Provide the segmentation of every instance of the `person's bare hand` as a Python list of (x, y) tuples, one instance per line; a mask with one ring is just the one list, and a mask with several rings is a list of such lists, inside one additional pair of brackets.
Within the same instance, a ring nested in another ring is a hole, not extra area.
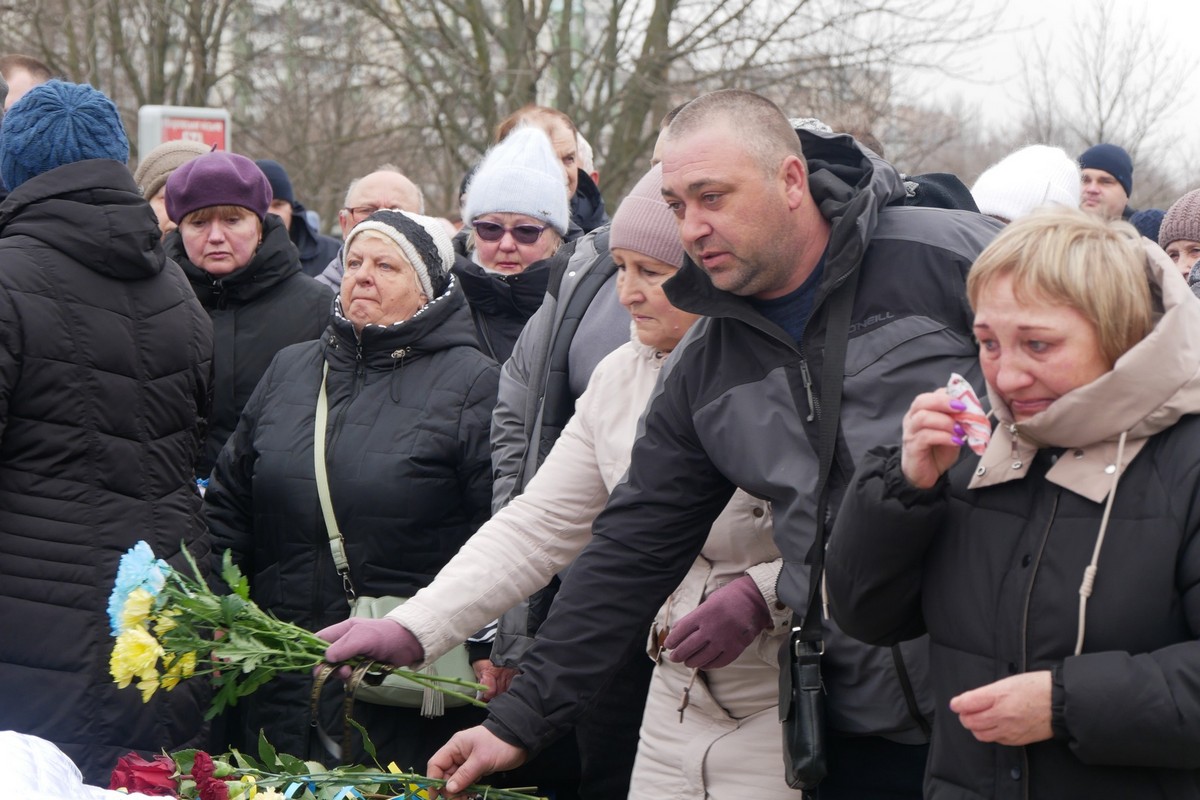
[(915, 487), (922, 489), (931, 488), (945, 471), (956, 461), (965, 438), (965, 431), (954, 419), (954, 414), (966, 408), (961, 401), (950, 398), (945, 389), (941, 388), (934, 392), (922, 394), (916, 397), (903, 418), (901, 468), (906, 480)]
[(486, 702), (508, 690), (514, 677), (518, 674), (517, 670), (510, 668), (495, 665), (488, 659), (481, 659), (472, 663), (477, 682), (483, 684), (486, 688), (480, 699)]
[(961, 694), (951, 700), (950, 709), (959, 716), (959, 722), (980, 741), (1012, 746), (1026, 745), (1052, 738), (1051, 717), (1052, 676), (1049, 669), (1012, 676)]
[(455, 733), (449, 742), (436, 752), (427, 764), (427, 775), (432, 778), (446, 780), (446, 785), (442, 795), (448, 797), (457, 796), (469, 786), (478, 782), (484, 775), (517, 767), (527, 759), (527, 752), (500, 739), (481, 725)]

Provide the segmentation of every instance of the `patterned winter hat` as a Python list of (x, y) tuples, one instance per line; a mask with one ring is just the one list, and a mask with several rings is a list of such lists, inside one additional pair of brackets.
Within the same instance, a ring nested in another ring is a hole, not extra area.
[(1189, 192), (1174, 202), (1164, 217), (1159, 233), (1158, 242), (1164, 249), (1173, 242), (1183, 240), (1200, 242), (1200, 188)]
[(445, 291), (448, 277), (455, 259), (453, 246), (444, 226), (438, 219), (397, 209), (384, 209), (374, 213), (353, 228), (347, 236), (342, 250), (343, 268), (348, 257), (352, 242), (359, 235), (367, 231), (373, 231), (383, 235), (396, 244), (415, 270), (426, 297), (431, 300), (439, 296)]
[(53, 80), (32, 88), (5, 113), (0, 134), (0, 176), (9, 190), (13, 190), (29, 179), (64, 165), (91, 159), (110, 159), (125, 163), (129, 156), (129, 145), (117, 108), (109, 98), (89, 85)]

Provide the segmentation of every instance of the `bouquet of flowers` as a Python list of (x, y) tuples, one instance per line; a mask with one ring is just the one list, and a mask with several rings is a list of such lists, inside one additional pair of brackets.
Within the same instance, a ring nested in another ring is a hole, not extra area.
[[(148, 761), (133, 753), (121, 758), (113, 772), (109, 788), (151, 795), (203, 800), (361, 800), (369, 798), (387, 798), (391, 800), (429, 800), (432, 790), (442, 788), (444, 781), (401, 770), (392, 762), (387, 768), (355, 766), (327, 769), (320, 764), (277, 752), (263, 736), (259, 737), (257, 760), (236, 750), (215, 757), (201, 750), (183, 750), (170, 755), (162, 754)], [(489, 800), (542, 800), (519, 789), (501, 789), (479, 785), (468, 787), (467, 796)], [(364, 746), (373, 759), (376, 751), (364, 733)]]
[[(140, 541), (122, 556), (108, 608), (114, 645), (110, 659), (110, 673), (119, 687), (125, 688), (135, 681), (145, 703), (161, 687), (169, 692), (184, 678), (207, 675), (216, 691), (205, 719), (210, 719), (283, 671), (308, 671), (322, 662), (327, 643), (303, 628), (280, 620), (249, 600), (249, 586), (227, 550), (224, 555), (221, 576), (234, 593), (220, 596), (208, 587), (186, 547), (180, 548), (191, 569), (191, 576), (174, 569), (154, 554), (147, 542)], [(474, 695), (485, 687), (463, 680), (374, 664), (367, 672), (377, 674), (395, 672), (417, 683), (482, 706)]]

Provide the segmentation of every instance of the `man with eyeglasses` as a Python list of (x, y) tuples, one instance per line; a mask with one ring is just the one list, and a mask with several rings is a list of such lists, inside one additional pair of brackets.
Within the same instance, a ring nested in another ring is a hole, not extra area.
[[(379, 209), (396, 208), (413, 213), (425, 214), (424, 196), (420, 188), (402, 173), (398, 167), (392, 164), (384, 164), (371, 173), (353, 180), (348, 187), (344, 207), (338, 212), (339, 224), (344, 238), (353, 227)], [(343, 271), (341, 249), (316, 279), (336, 290), (340, 288)]]

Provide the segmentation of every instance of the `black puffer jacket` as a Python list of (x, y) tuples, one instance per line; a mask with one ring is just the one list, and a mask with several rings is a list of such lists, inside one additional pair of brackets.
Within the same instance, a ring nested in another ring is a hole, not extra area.
[(250, 263), (235, 273), (215, 280), (188, 259), (178, 230), (168, 235), (163, 243), (168, 255), (182, 266), (199, 299), (213, 322), (215, 347), (213, 385), (214, 397), (205, 444), (195, 469), (198, 477), (207, 477), (222, 447), (233, 431), (241, 411), (275, 354), (289, 344), (318, 339), (328, 322), (333, 292), (301, 272), (298, 254), (279, 218), (269, 214), (265, 220), (262, 242)]
[(127, 169), (116, 161), (92, 160), (60, 167), (21, 184), (0, 207), (0, 530), (0, 726), (53, 740), (78, 764), (86, 781), (106, 784), (116, 758), (134, 748), (147, 752), (197, 745), (208, 690), (192, 680), (143, 704), (136, 689), (118, 690), (107, 671), (112, 644), (106, 607), (121, 554), (141, 539), (177, 567), (182, 542), (206, 565), (209, 549), (192, 471), (207, 408), (213, 332), (182, 271), (163, 254), (154, 213), (141, 197)]
[[(453, 282), (447, 292), (410, 320), (385, 328), (367, 326), (359, 342), (351, 325), (337, 313), (322, 340), (286, 348), (275, 359), (243, 413), (239, 425), (215, 467), (206, 502), (216, 553), (230, 547), (249, 577), (254, 600), (284, 619), (314, 630), (348, 618), (347, 598), (334, 566), (316, 488), (313, 461), (314, 413), (324, 362), (329, 364), (327, 387), (329, 410), (326, 457), (331, 498), (346, 544), (352, 579), (359, 594), (410, 596), (426, 585), (489, 514), (491, 485), (488, 434), (499, 368), (478, 350), (462, 291)], [(245, 728), (255, 739), (261, 726), (281, 752), (323, 757), (307, 715), (311, 676), (295, 675), (278, 678), (246, 701)], [(386, 753), (387, 735), (371, 737)], [(337, 737), (342, 726), (330, 719), (328, 727)]]

